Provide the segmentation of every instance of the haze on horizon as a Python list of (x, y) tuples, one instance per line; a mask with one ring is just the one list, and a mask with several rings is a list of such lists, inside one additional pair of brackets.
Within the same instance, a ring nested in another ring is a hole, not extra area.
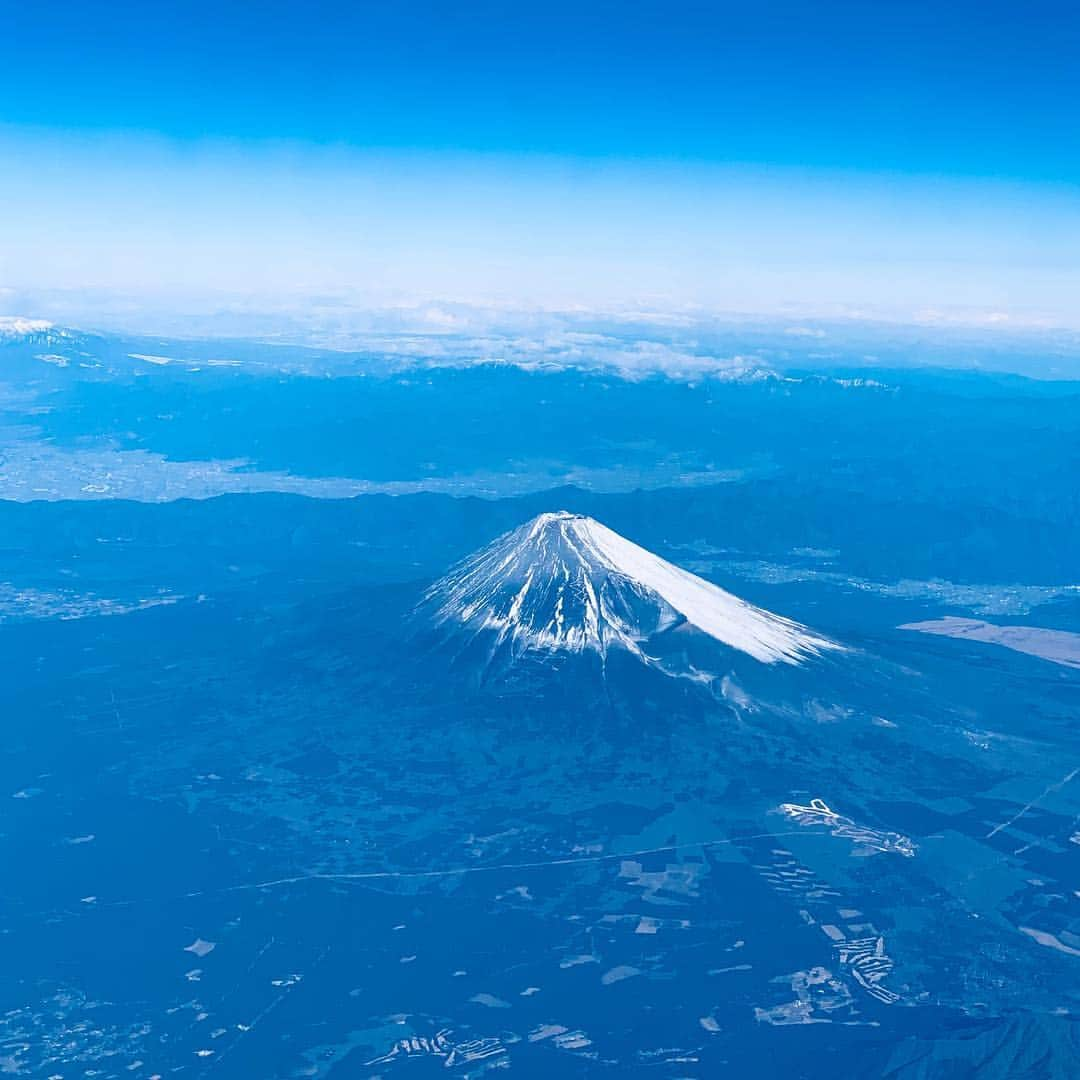
[(271, 310), (308, 305), (374, 306), (439, 301), (523, 308), (580, 307), (862, 316), (908, 322), (933, 314), (970, 323), (1080, 327), (1080, 75), (1072, 60), (1080, 43), (1080, 15), (1048, 3), (1018, 13), (1008, 5), (807, 6), (770, 2), (752, 12), (705, 4), (467, 5), (236, 5), (119, 3), (106, 10), (53, 2), (10, 12), (9, 40), (35, 46), (11, 51), (0, 75), (0, 206), (0, 310), (23, 315), (88, 311), (184, 313), (239, 302)]

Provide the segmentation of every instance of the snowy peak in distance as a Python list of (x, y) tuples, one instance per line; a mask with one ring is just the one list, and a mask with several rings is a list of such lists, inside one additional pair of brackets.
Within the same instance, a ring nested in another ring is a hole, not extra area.
[(17, 344), (40, 345), (71, 344), (79, 341), (84, 336), (77, 332), (63, 327), (56, 326), (48, 320), (27, 318), (18, 316), (0, 316), (0, 344)]
[(426, 593), (438, 623), (458, 626), (475, 635), (494, 634), (496, 647), (508, 646), (513, 655), (537, 651), (605, 654), (613, 647), (620, 647), (647, 660), (643, 645), (654, 635), (683, 623), (764, 663), (796, 663), (841, 646), (792, 621), (758, 608), (637, 545), (590, 517), (564, 511), (544, 514), (501, 536), (454, 568)]

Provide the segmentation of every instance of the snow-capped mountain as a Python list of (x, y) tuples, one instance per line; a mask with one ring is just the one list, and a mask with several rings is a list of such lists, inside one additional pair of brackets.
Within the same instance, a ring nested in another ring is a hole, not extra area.
[(55, 325), (48, 320), (11, 316), (0, 316), (0, 344), (8, 345), (17, 344), (40, 346), (71, 345), (78, 343), (86, 336), (76, 331)]
[(0, 338), (7, 339), (23, 338), (47, 332), (53, 329), (53, 324), (46, 320), (35, 319), (13, 316), (0, 316)]
[(429, 589), (426, 598), (440, 624), (456, 625), (475, 636), (491, 635), (495, 647), (508, 647), (513, 656), (528, 652), (599, 653), (602, 657), (615, 646), (646, 659), (645, 645), (653, 635), (685, 624), (764, 663), (794, 664), (841, 646), (799, 624), (752, 605), (622, 537), (593, 518), (563, 511), (543, 514), (505, 534), (464, 561)]

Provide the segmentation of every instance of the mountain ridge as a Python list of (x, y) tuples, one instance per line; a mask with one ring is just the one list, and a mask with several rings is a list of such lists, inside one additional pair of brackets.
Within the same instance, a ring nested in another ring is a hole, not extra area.
[(794, 621), (761, 609), (646, 550), (591, 517), (563, 510), (543, 513), (502, 535), (460, 563), (428, 589), (424, 597), (438, 625), (458, 626), (474, 636), (492, 635), (494, 648), (507, 648), (514, 657), (526, 653), (596, 653), (605, 658), (610, 648), (620, 648), (648, 661), (645, 645), (652, 636), (686, 625), (761, 662), (795, 664), (844, 647)]

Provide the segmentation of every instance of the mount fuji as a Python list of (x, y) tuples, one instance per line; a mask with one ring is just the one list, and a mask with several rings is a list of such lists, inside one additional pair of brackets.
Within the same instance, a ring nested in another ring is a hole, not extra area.
[(843, 647), (795, 622), (757, 607), (637, 545), (591, 517), (562, 511), (543, 514), (507, 533), (464, 560), (427, 590), (425, 600), (439, 627), (461, 630), (474, 639), (486, 639), (492, 651), (516, 658), (528, 653), (599, 654), (602, 659), (613, 649), (621, 649), (648, 662), (647, 642), (664, 632), (688, 627), (765, 664), (797, 664)]

